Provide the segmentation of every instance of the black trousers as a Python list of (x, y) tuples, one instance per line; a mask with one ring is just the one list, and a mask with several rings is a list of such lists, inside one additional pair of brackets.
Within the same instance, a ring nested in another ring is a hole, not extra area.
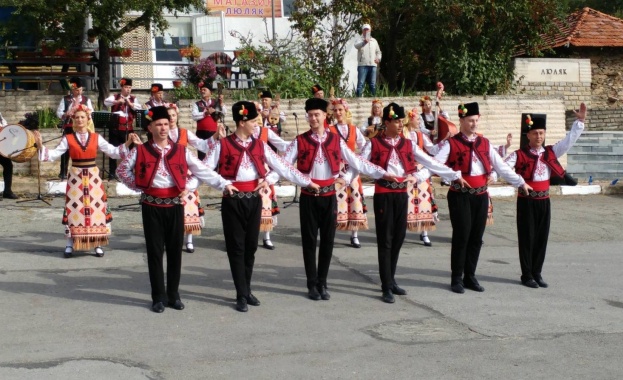
[(394, 279), (400, 251), (406, 235), (407, 221), (408, 196), (406, 192), (403, 193), (374, 193), (374, 207), (378, 254), (379, 272), (383, 291), (391, 289), (395, 281)]
[[(300, 214), (301, 238), (302, 242), (304, 263), (306, 273), (308, 289), (320, 284), (326, 286), (326, 282), (332, 256), (333, 247), (335, 234), (337, 226), (337, 201), (335, 195), (327, 196), (313, 196), (301, 193), (299, 202)], [(318, 259), (318, 263), (316, 267), (316, 252), (318, 232), (320, 233), (320, 239)]]
[[(213, 132), (202, 130), (198, 130), (196, 131), (196, 135), (198, 138), (205, 139), (209, 139), (213, 134), (214, 136), (215, 132)], [(197, 151), (197, 155), (200, 160), (204, 159), (206, 155), (207, 154), (203, 152)], [(212, 116), (207, 116), (210, 117)]]
[[(117, 147), (126, 142), (128, 134), (133, 133), (133, 131), (121, 131), (117, 129), (111, 129), (109, 136), (109, 143), (114, 146)], [(117, 160), (109, 158), (109, 176), (116, 176)]]
[[(69, 160), (70, 156), (69, 151), (68, 149), (64, 154), (61, 155), (60, 162), (60, 168), (59, 177), (67, 177), (68, 168)], [(73, 134), (73, 129), (70, 127), (65, 127), (63, 130), (63, 135)]]
[(0, 164), (3, 168), (4, 193), (8, 193), (12, 192), (12, 186), (13, 166), (13, 162), (8, 158), (0, 155)]
[(251, 198), (241, 198), (223, 197), (221, 207), (221, 214), (227, 253), (234, 284), (236, 289), (237, 297), (248, 296), (251, 291), (251, 281), (258, 242), (261, 216), (261, 196)]
[[(183, 205), (177, 205), (170, 207), (161, 207), (153, 206), (142, 203), (142, 215), (147, 252), (147, 256), (153, 303), (162, 302), (173, 302), (180, 299), (178, 290), (180, 281), (182, 256), (182, 248), (184, 236), (184, 214)], [(163, 256), (166, 249), (167, 257), (167, 285), (165, 289), (163, 263)]]
[(452, 278), (452, 283), (461, 282), (463, 276), (468, 279), (474, 278), (475, 274), (480, 252), (482, 245), (482, 238), (485, 230), (486, 224), (488, 205), (488, 196), (486, 192), (479, 195), (449, 191), (447, 197), (452, 228), (451, 264)]
[(550, 199), (533, 199), (525, 197), (517, 197), (517, 229), (518, 237), (519, 257), (522, 273), (521, 280), (524, 281), (540, 277), (545, 258), (550, 227), (551, 211)]

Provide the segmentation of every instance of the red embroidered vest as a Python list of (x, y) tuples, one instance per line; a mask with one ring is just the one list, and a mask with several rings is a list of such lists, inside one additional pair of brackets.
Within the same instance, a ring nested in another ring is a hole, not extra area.
[[(151, 187), (154, 177), (158, 169), (161, 157), (160, 153), (152, 146), (153, 141), (150, 139), (147, 143), (137, 146), (137, 157), (135, 167), (135, 178), (136, 186), (142, 190), (146, 190)], [(185, 155), (186, 149), (183, 145), (172, 143), (172, 147), (164, 158), (165, 160), (165, 165), (169, 172), (174, 182), (177, 189), (181, 192), (185, 189), (188, 169)]]
[(340, 132), (338, 126), (334, 125), (329, 126), (329, 130), (333, 133), (334, 133), (344, 140), (348, 147), (353, 151), (355, 151), (356, 147), (357, 132), (355, 126), (349, 124), (348, 127), (348, 132), (347, 136), (342, 136)]
[[(516, 173), (522, 176), (526, 181), (530, 181), (533, 179), (539, 157), (531, 152), (529, 146), (528, 146), (516, 151), (517, 155), (517, 160), (515, 166)], [(564, 169), (557, 159), (555, 154), (551, 145), (549, 146), (544, 146), (545, 150), (540, 159), (551, 169), (551, 176), (556, 177), (563, 177), (565, 173)]]
[(245, 152), (255, 167), (261, 179), (267, 175), (267, 170), (265, 166), (264, 143), (258, 139), (253, 138), (251, 142), (247, 148), (244, 147), (235, 140), (236, 136), (233, 134), (221, 140), (221, 148), (218, 166), (218, 172), (224, 179), (235, 180), (240, 165)]
[[(123, 104), (113, 104), (111, 108), (111, 113), (120, 112), (126, 112), (128, 117), (119, 116), (119, 127), (123, 127), (123, 129), (127, 128), (128, 130), (132, 130), (133, 126), (133, 122), (135, 117), (134, 110), (130, 108), (127, 102)], [(134, 96), (129, 96), (130, 103), (135, 103), (136, 99)], [(119, 93), (115, 97), (115, 101), (119, 100), (121, 96)]]
[(384, 140), (383, 136), (377, 136), (374, 138), (370, 139), (371, 145), (370, 162), (387, 170), (392, 150), (395, 150), (402, 165), (405, 171), (405, 174), (410, 174), (417, 171), (417, 163), (414, 156), (411, 141), (401, 137), (400, 140), (396, 146), (393, 146)]
[(72, 165), (77, 166), (82, 162), (89, 161), (93, 161), (96, 159), (98, 148), (98, 133), (88, 133), (87, 141), (86, 142), (86, 146), (82, 146), (79, 141), (77, 134), (70, 134), (66, 136), (69, 147), (69, 154), (72, 160)]
[(460, 133), (448, 139), (450, 146), (450, 152), (446, 164), (449, 167), (454, 170), (460, 170), (463, 175), (470, 176), (472, 161), (472, 152), (474, 152), (483, 165), (487, 176), (491, 173), (491, 163), (489, 155), (490, 149), (490, 143), (485, 137), (479, 136), (472, 142), (465, 140)]
[(298, 148), (297, 165), (298, 170), (305, 174), (309, 174), (311, 172), (319, 145), (323, 151), (325, 157), (329, 163), (330, 168), (332, 175), (337, 175), (340, 169), (340, 165), (342, 158), (341, 154), (339, 137), (335, 134), (330, 132), (325, 132), (327, 136), (324, 143), (320, 144), (311, 137), (313, 131), (309, 130), (309, 131), (297, 136), (297, 144)]
[(188, 131), (184, 128), (179, 128), (178, 126), (178, 137), (177, 141), (174, 142), (181, 145), (182, 145), (185, 147), (189, 146), (188, 145)]
[(264, 128), (260, 126), (260, 131), (258, 137), (258, 139), (265, 143), (268, 143), (268, 128)]
[[(217, 132), (217, 123), (211, 115), (207, 115), (202, 119), (197, 121), (197, 131), (202, 131)], [(214, 102), (211, 98), (207, 103), (203, 100), (196, 102), (197, 107), (200, 112), (205, 112), (206, 109), (210, 107), (214, 107)]]

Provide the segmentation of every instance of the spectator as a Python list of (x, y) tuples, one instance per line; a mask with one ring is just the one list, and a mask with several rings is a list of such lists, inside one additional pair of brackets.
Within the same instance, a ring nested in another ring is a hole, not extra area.
[(364, 83), (367, 82), (372, 96), (376, 96), (376, 75), (377, 67), (381, 60), (382, 54), (378, 44), (377, 40), (371, 37), (371, 26), (368, 24), (364, 24), (362, 28), (362, 40), (354, 44), (356, 49), (358, 49), (358, 76), (357, 89), (356, 91), (357, 97), (361, 97), (363, 92)]

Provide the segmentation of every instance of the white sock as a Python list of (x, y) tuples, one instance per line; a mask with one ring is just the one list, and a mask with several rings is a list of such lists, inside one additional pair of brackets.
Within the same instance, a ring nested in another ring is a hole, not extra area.
[(272, 239), (270, 237), (270, 232), (265, 232), (264, 240), (268, 240)]
[(188, 234), (187, 237), (187, 245), (188, 243), (192, 244), (193, 242), (193, 236), (192, 234)]
[(428, 235), (427, 231), (423, 231), (422, 233), (421, 231), (421, 235), (424, 237), (428, 236)]
[(358, 231), (352, 231), (351, 237), (354, 238), (358, 238)]
[(71, 238), (67, 238), (66, 247), (72, 247), (73, 249), (73, 239)]

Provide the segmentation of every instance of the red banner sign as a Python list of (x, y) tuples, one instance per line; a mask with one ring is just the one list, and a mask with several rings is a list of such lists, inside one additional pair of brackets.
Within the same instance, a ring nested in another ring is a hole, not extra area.
[[(273, 16), (272, 9), (272, 0), (207, 0), (208, 11), (223, 11), (225, 16), (236, 17), (264, 17), (268, 18)], [(275, 0), (274, 9), (274, 17), (282, 17), (281, 0)]]

